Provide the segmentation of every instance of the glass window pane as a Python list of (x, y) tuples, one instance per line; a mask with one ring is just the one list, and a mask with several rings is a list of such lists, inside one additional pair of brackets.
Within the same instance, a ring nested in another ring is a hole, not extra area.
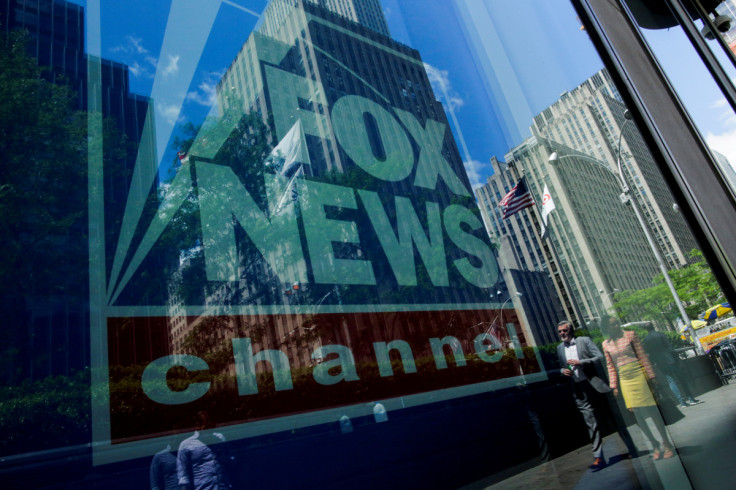
[(736, 327), (726, 299), (650, 150), (570, 3), (564, 1), (272, 0), (129, 2), (13, 0), (0, 5), (3, 26), (0, 79), (0, 202), (6, 251), (2, 266), (3, 323), (0, 469), (13, 486), (137, 487), (430, 487), (593, 486), (625, 481), (632, 486), (723, 486), (727, 477), (717, 458), (734, 438), (713, 439), (707, 432), (730, 420), (733, 392), (721, 382), (733, 374), (731, 337)]

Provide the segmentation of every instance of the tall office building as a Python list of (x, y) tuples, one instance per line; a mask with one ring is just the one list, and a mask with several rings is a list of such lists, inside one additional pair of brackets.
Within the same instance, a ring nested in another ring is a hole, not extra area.
[(565, 314), (551, 275), (546, 272), (532, 271), (517, 269), (506, 269), (503, 274), (507, 281), (517, 292), (521, 293), (520, 301), (522, 314), (528, 324), (530, 333), (534, 338), (536, 345), (544, 345), (558, 342), (557, 323), (563, 318), (575, 318)]
[[(287, 310), (294, 305), (311, 305), (321, 312), (342, 311), (344, 305), (366, 305), (369, 312), (377, 305), (401, 302), (453, 304), (489, 302), (487, 290), (462, 287), (452, 275), (445, 279), (444, 267), (450, 267), (462, 257), (448, 248), (448, 257), (433, 265), (428, 262), (430, 252), (418, 227), (435, 205), (440, 209), (457, 206), (475, 209), (471, 188), (441, 103), (436, 100), (419, 53), (383, 34), (369, 22), (352, 20), (338, 9), (339, 2), (287, 2), (276, 0), (267, 7), (262, 25), (248, 39), (216, 87), (221, 114), (234, 110), (247, 114), (259, 114), (271, 125), (274, 144), (285, 141), (299, 120), (305, 149), (298, 162), (309, 182), (331, 182), (396, 197), (387, 210), (389, 222), (394, 223), (401, 236), (416, 235), (418, 280), (395, 278), (396, 262), (389, 266), (383, 251), (387, 229), (371, 238), (375, 232), (366, 216), (353, 216), (362, 246), (340, 247), (340, 258), (350, 262), (369, 261), (375, 273), (375, 287), (327, 285), (334, 280), (302, 284), (300, 291), (275, 299)], [(353, 347), (356, 358), (369, 358), (373, 342), (386, 327), (380, 315), (359, 312), (348, 316), (296, 315), (271, 316), (257, 346), (280, 345), (288, 351), (292, 366), (305, 366), (321, 361), (304, 355), (306, 346), (339, 343)], [(472, 327), (481, 333), (489, 319), (477, 317), (469, 310), (450, 314), (438, 313), (432, 321), (448, 323), (464, 338)], [(374, 174), (367, 161), (379, 167), (381, 161), (409, 162), (418, 155), (418, 169), (401, 177)], [(266, 267), (258, 272), (260, 285), (271, 284), (271, 290), (289, 291), (290, 283), (278, 280)], [(419, 195), (417, 225), (399, 222), (411, 195)], [(520, 323), (510, 301), (503, 321)], [(349, 3), (380, 14), (375, 1)], [(262, 301), (257, 290), (239, 295), (248, 302)], [(354, 209), (371, 213), (381, 202), (371, 201)], [(431, 322), (401, 319), (418, 336), (421, 330), (410, 325)], [(516, 333), (522, 343), (533, 340), (524, 328)], [(468, 222), (477, 222), (474, 234), (483, 234), (479, 215)], [(448, 286), (422, 289), (422, 283)], [(435, 234), (430, 245), (436, 247), (440, 236)], [(246, 281), (241, 281), (240, 291), (247, 289)], [(353, 282), (356, 274), (347, 273)]]
[(736, 189), (736, 172), (726, 156), (714, 150), (711, 150), (715, 157), (717, 162), (720, 166), (723, 173), (727, 180), (734, 189)]
[[(612, 292), (650, 287), (649, 281), (658, 271), (656, 261), (630, 207), (622, 205), (619, 198), (620, 189), (614, 176), (599, 163), (592, 162), (589, 157), (573, 158), (582, 154), (570, 148), (540, 137), (531, 137), (505, 155), (506, 164), (493, 159), (494, 173), (476, 193), (487, 228), (493, 240), (499, 243), (499, 262), (502, 268), (544, 271), (551, 275), (566, 316), (577, 319), (579, 323), (593, 325), (612, 308)], [(497, 202), (524, 176), (538, 204), (504, 220)], [(557, 207), (550, 216), (550, 235), (548, 240), (540, 240), (541, 197), (546, 184)], [(553, 166), (547, 161), (553, 151), (572, 157)]]
[[(16, 298), (4, 308), (8, 317), (15, 315), (30, 326), (27, 332), (12, 324), (5, 338), (10, 351), (23, 360), (23, 368), (9, 377), (11, 383), (16, 376), (38, 378), (58, 374), (67, 374), (88, 365), (89, 347), (88, 276), (86, 202), (79, 204), (73, 231), (63, 236), (49, 237), (53, 250), (61, 256), (70, 269), (63, 279), (49, 279), (45, 270), (21, 279), (26, 286), (17, 292), (23, 298)], [(85, 38), (84, 7), (62, 0), (7, 0), (0, 3), (0, 27), (6, 36), (15, 31), (27, 31), (27, 51), (44, 70), (41, 75), (52, 83), (69, 87), (75, 93), (74, 109), (84, 111), (88, 109), (88, 57), (84, 50)], [(141, 141), (145, 120), (150, 110), (149, 99), (130, 92), (128, 66), (106, 59), (99, 59), (100, 77), (98, 88), (101, 114), (109, 121), (114, 121), (115, 131), (110, 133), (111, 125), (106, 123), (106, 137), (123, 132), (131, 144)], [(105, 156), (105, 193), (110, 202), (125, 203), (135, 160), (135, 156), (125, 155), (124, 148), (117, 147), (115, 157)], [(65, 158), (78, 158), (78, 166), (69, 179), (79, 178), (86, 182), (88, 163), (83, 152)], [(32, 222), (36, 220), (53, 221), (49, 216), (32, 216), (22, 218)], [(68, 196), (49, 195), (44, 198), (66, 203)], [(53, 186), (44, 186), (44, 191), (53, 193)], [(26, 249), (25, 254), (32, 256), (34, 252)], [(44, 360), (31, 365), (31, 360)], [(50, 216), (55, 216), (52, 207)]]
[[(359, 24), (387, 37), (391, 37), (388, 26), (379, 0), (303, 0), (304, 1), (318, 6), (343, 18)], [(276, 36), (281, 28), (284, 21), (290, 14), (292, 9), (300, 4), (301, 0), (272, 0), (265, 9), (262, 22), (259, 31), (263, 34), (269, 36)]]
[(624, 115), (626, 109), (607, 71), (602, 69), (570, 92), (564, 92), (557, 101), (533, 118), (532, 133), (563, 145), (601, 161), (615, 171), (618, 151), (620, 146), (623, 170), (629, 186), (633, 191), (663, 256), (669, 268), (680, 268), (690, 261), (689, 252), (698, 247), (694, 237), (682, 216), (673, 207), (674, 199), (639, 132), (631, 123), (627, 124)]
[[(77, 109), (87, 110), (88, 59), (84, 51), (85, 33), (84, 7), (62, 0), (7, 0), (0, 3), (0, 27), (7, 33), (16, 30), (26, 30), (31, 40), (28, 44), (29, 54), (38, 60), (38, 64), (49, 69), (44, 75), (52, 82), (67, 85), (77, 93)], [(101, 111), (104, 116), (113, 118), (119, 127), (133, 143), (140, 141), (150, 102), (148, 98), (130, 92), (128, 66), (102, 57), (99, 61), (101, 72)]]

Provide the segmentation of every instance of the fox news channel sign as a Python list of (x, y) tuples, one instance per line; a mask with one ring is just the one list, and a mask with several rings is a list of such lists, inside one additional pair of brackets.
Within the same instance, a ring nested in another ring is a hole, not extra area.
[[(515, 385), (521, 376), (531, 380), (545, 377), (516, 310), (488, 300), (500, 283), (499, 269), (446, 121), (392, 107), (374, 86), (372, 97), (348, 93), (328, 100), (324, 87), (285, 68), (274, 52), (284, 55), (293, 47), (253, 33), (249, 42), (257, 46), (263, 91), (272, 109), (275, 147), (265, 158), (241, 156), (258, 132), (258, 122), (236, 109), (205, 125), (186, 151), (172, 181), (152, 200), (144, 177), (145, 155), (139, 156), (125, 208), (109, 200), (93, 185), (90, 190), (90, 216), (112, 232), (104, 236), (91, 234), (93, 309), (93, 433), (96, 464), (156, 453), (171, 435), (190, 432), (203, 411), (230, 440), (372, 414), (377, 405), (390, 411)], [(105, 216), (118, 215), (115, 227), (95, 211), (101, 203)], [(408, 58), (389, 44), (381, 47), (388, 55)], [(104, 175), (101, 159), (92, 161)]]

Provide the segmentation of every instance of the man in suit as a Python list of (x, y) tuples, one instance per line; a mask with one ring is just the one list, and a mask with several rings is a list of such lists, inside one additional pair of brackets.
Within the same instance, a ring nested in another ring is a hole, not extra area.
[[(557, 350), (558, 361), (562, 367), (561, 374), (571, 380), (576, 404), (586, 424), (592, 444), (594, 461), (590, 468), (599, 469), (605, 466), (599, 423), (600, 411), (603, 407), (602, 400), (611, 390), (606, 381), (603, 354), (593, 341), (587, 336), (575, 337), (574, 328), (568, 320), (563, 320), (558, 325), (558, 333), (562, 341)], [(615, 407), (613, 414), (620, 436), (632, 456), (635, 450), (632, 440), (620, 418), (615, 416)]]

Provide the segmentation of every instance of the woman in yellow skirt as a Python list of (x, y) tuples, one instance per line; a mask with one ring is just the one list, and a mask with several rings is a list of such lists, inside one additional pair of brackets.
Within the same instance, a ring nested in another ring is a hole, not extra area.
[[(673, 445), (669, 439), (660, 413), (648, 383), (647, 379), (653, 380), (655, 375), (648, 357), (640, 341), (634, 332), (623, 331), (616, 319), (611, 318), (608, 327), (609, 338), (602, 344), (607, 363), (610, 385), (615, 396), (622, 394), (627, 409), (633, 412), (638, 425), (654, 448), (653, 455), (654, 459), (669, 458), (674, 456)], [(646, 418), (651, 418), (660, 436), (661, 443), (654, 437), (646, 422)]]

